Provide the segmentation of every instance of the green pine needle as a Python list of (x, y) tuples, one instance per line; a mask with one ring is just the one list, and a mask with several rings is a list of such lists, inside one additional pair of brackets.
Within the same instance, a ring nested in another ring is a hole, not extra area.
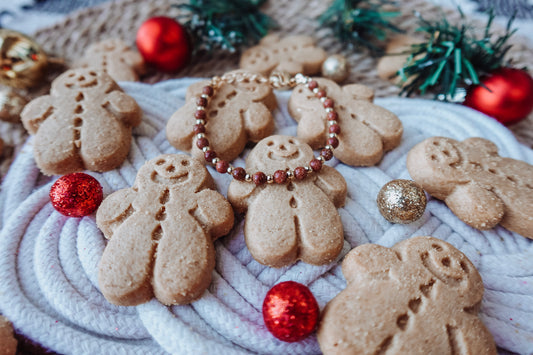
[(462, 22), (459, 26), (451, 25), (445, 18), (435, 22), (426, 21), (417, 13), (421, 23), (420, 27), (417, 31), (424, 32), (428, 38), (426, 42), (412, 45), (406, 62), (397, 74), (401, 79), (403, 87), (401, 94), (408, 96), (416, 92), (423, 94), (429, 90), (435, 92), (435, 98), (446, 101), (455, 97), (459, 92), (460, 87), (465, 87), (471, 84), (479, 84), (479, 77), (507, 64), (503, 59), (512, 45), (505, 44), (516, 30), (511, 30), (514, 15), (508, 22), (505, 34), (494, 39), (490, 29), (495, 15), (490, 10), (488, 19), (482, 38), (477, 38), (473, 29), (465, 24), (466, 18), (459, 8)]
[(392, 5), (394, 2), (390, 0), (334, 0), (332, 4), (318, 19), (321, 25), (331, 28), (335, 36), (345, 45), (352, 47), (359, 46), (363, 46), (369, 49), (372, 54), (379, 54), (383, 52), (380, 44), (375, 43), (385, 41), (388, 31), (400, 32), (402, 31), (389, 22), (388, 19), (397, 16), (400, 12), (389, 11), (385, 11), (381, 8), (385, 5)]
[(211, 52), (215, 50), (224, 50), (232, 53), (240, 50), (244, 47), (257, 43), (260, 39), (266, 35), (269, 29), (276, 26), (274, 20), (259, 11), (259, 7), (267, 0), (190, 0), (189, 4), (180, 4), (175, 6), (185, 11), (179, 18), (190, 34), (195, 53), (201, 50)]

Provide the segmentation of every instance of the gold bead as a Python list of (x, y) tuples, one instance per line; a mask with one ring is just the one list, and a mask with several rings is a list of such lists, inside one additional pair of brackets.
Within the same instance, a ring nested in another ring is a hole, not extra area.
[(408, 224), (417, 220), (422, 216), (425, 210), (427, 201), (424, 190), (412, 180), (396, 179), (389, 182), (382, 187), (377, 196), (377, 204), (380, 212), (389, 222), (394, 223)]
[(0, 120), (14, 123), (20, 121), (20, 114), (22, 110), (28, 101), (26, 98), (18, 94), (9, 88), (0, 88)]
[(346, 58), (341, 55), (338, 54), (329, 56), (323, 63), (322, 66), (322, 76), (328, 78), (337, 82), (341, 82), (346, 79), (349, 74), (349, 65)]
[(48, 62), (47, 56), (37, 43), (30, 38), (16, 31), (5, 29), (0, 29), (0, 83), (11, 87), (20, 88), (29, 88), (39, 85), (45, 73)]

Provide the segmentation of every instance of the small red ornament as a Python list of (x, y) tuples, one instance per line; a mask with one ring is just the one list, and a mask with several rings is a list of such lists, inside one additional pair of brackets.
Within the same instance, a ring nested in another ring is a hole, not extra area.
[(265, 324), (269, 331), (277, 338), (286, 342), (294, 342), (302, 340), (311, 334), (316, 328), (319, 316), (319, 307), (312, 293), (305, 285), (292, 281), (288, 281), (277, 284), (267, 292), (263, 305), (262, 311)]
[(187, 64), (190, 56), (190, 47), (185, 29), (177, 22), (171, 18), (162, 16), (160, 17), (154, 17), (149, 19), (142, 24), (138, 30), (136, 38), (136, 43), (139, 51), (147, 63), (153, 64), (160, 70), (170, 72), (179, 70)]
[(503, 124), (508, 125), (519, 121), (527, 116), (533, 109), (533, 79), (526, 71), (513, 68), (499, 68), (486, 78), (480, 80), (490, 91), (480, 85), (474, 85), (468, 89), (464, 104), (465, 105), (493, 117)]
[(57, 211), (66, 216), (77, 217), (81, 217), (89, 215), (95, 211), (103, 200), (103, 193), (101, 185), (96, 179), (89, 175), (84, 173), (72, 173), (63, 176), (56, 181), (52, 186), (49, 194), (52, 205)]

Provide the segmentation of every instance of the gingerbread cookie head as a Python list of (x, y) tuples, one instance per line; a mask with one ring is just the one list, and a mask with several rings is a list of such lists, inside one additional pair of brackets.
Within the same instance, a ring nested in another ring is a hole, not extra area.
[(143, 74), (145, 70), (144, 61), (141, 55), (137, 52), (131, 49), (126, 43), (119, 39), (112, 38), (90, 45), (86, 50), (84, 56), (81, 60), (75, 63), (75, 67), (86, 68), (92, 68), (106, 72), (116, 81), (138, 81), (139, 75)]
[(22, 111), (21, 118), (25, 128), (35, 136), (33, 147), (36, 162), (42, 172), (49, 175), (56, 174), (65, 174), (86, 169), (94, 171), (105, 171), (115, 168), (123, 162), (129, 152), (132, 127), (141, 124), (141, 111), (134, 99), (124, 93), (110, 76), (103, 72), (90, 69), (75, 69), (67, 71), (54, 80), (51, 89), (51, 93), (33, 100)]
[(460, 352), (476, 354), (496, 354), (496, 348), (491, 335), (477, 316), (483, 293), (483, 285), (479, 273), (465, 255), (448, 243), (432, 237), (416, 237), (398, 243), (391, 249), (371, 244), (362, 245), (354, 249), (346, 256), (342, 266), (347, 285), (343, 291), (327, 304), (317, 333), (320, 346), (324, 354), (374, 354), (379, 353), (402, 354), (426, 354), (430, 353), (455, 354)]
[(533, 205), (533, 167), (525, 162), (499, 156), (495, 145), (490, 141), (480, 138), (469, 138), (462, 142), (442, 137), (431, 137), (415, 146), (409, 153), (407, 159), (407, 167), (411, 177), (433, 196), (444, 201), (453, 212), (464, 222), (477, 229), (489, 229), (499, 224), (528, 238), (533, 238), (533, 216), (529, 207)]
[[(294, 89), (289, 100), (289, 112), (298, 123), (297, 137), (315, 149), (324, 147), (330, 133), (330, 126), (334, 123), (339, 129), (337, 136), (339, 143), (334, 152), (335, 157), (346, 164), (354, 166), (366, 166), (373, 165), (379, 162), (385, 152), (399, 146), (403, 130), (401, 122), (395, 114), (373, 103), (373, 91), (368, 87), (357, 84), (346, 85), (341, 87), (333, 81), (317, 77), (318, 86), (315, 93), (308, 87), (301, 85)], [(332, 112), (327, 112), (320, 97), (330, 98), (333, 103)]]
[(264, 75), (268, 75), (273, 71), (283, 71), (294, 75), (298, 73), (309, 75), (319, 73), (322, 62), (326, 59), (326, 52), (322, 49), (315, 46), (313, 38), (306, 36), (289, 36), (281, 39), (276, 35), (268, 35), (262, 39), (258, 45), (250, 48), (241, 55), (240, 66), (243, 69), (258, 72)]
[(188, 156), (166, 154), (157, 157), (145, 163), (139, 171), (133, 187), (117, 191), (106, 198), (97, 211), (96, 222), (109, 241), (99, 263), (99, 288), (107, 300), (118, 305), (135, 305), (148, 301), (154, 296), (165, 305), (186, 304), (198, 299), (209, 285), (215, 264), (214, 240), (228, 233), (233, 225), (233, 209), (222, 195), (212, 189), (213, 181), (206, 169), (200, 162)]
[(243, 150), (247, 142), (256, 142), (270, 135), (274, 129), (274, 120), (270, 111), (276, 106), (276, 100), (272, 89), (269, 84), (255, 74), (239, 71), (226, 74), (238, 78), (232, 82), (223, 81), (209, 99), (204, 109), (198, 109), (198, 103), (205, 99), (201, 97), (204, 87), (210, 86), (210, 82), (200, 82), (192, 85), (187, 89), (186, 104), (173, 114), (167, 124), (166, 130), (167, 138), (172, 145), (182, 151), (189, 152), (199, 159), (204, 160), (204, 152), (200, 149), (198, 132), (195, 131), (198, 120), (205, 123), (201, 132), (209, 142), (209, 147), (217, 153), (219, 158), (228, 161), (234, 160)]
[(277, 170), (284, 170), (289, 169), (293, 170), (300, 166), (306, 166), (313, 158), (313, 152), (310, 146), (293, 137), (288, 136), (274, 135), (260, 141), (254, 148), (247, 158), (246, 165), (252, 169), (267, 172), (271, 174)]
[[(228, 188), (228, 198), (238, 212), (246, 212), (244, 233), (246, 243), (253, 257), (260, 263), (274, 267), (287, 266), (299, 260), (312, 264), (319, 265), (331, 262), (339, 255), (344, 241), (342, 224), (337, 208), (344, 205), (347, 189), (345, 180), (336, 170), (328, 166), (323, 166), (319, 172), (309, 172), (305, 178), (296, 173), (298, 166), (302, 170), (313, 158), (313, 152), (309, 146), (293, 137), (275, 135), (265, 138), (256, 145), (246, 159), (246, 171), (260, 171), (273, 177), (273, 183), (256, 186), (253, 182), (233, 180)], [(295, 172), (293, 177), (287, 177), (287, 168)]]

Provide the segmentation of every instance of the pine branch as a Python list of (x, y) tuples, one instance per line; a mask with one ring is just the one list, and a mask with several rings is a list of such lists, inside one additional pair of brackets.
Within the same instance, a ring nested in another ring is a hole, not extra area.
[(391, 5), (395, 2), (388, 0), (334, 0), (332, 4), (318, 19), (321, 25), (331, 28), (335, 36), (345, 45), (350, 47), (363, 46), (369, 49), (373, 55), (382, 53), (381, 43), (377, 44), (375, 43), (385, 41), (388, 31), (403, 32), (391, 23), (387, 19), (397, 16), (400, 12), (390, 11), (385, 11), (381, 8), (386, 5)]
[(174, 5), (186, 12), (178, 17), (184, 25), (188, 29), (195, 52), (202, 50), (210, 52), (220, 49), (234, 53), (245, 47), (256, 43), (267, 34), (268, 30), (276, 26), (275, 21), (268, 16), (260, 12), (259, 8), (267, 0), (227, 0), (223, 1), (213, 0), (190, 0), (189, 4)]
[(435, 22), (430, 22), (422, 18), (421, 14), (415, 13), (420, 20), (421, 25), (417, 31), (425, 33), (428, 38), (426, 42), (412, 45), (407, 61), (397, 74), (402, 80), (403, 87), (401, 93), (407, 96), (419, 91), (422, 95), (428, 90), (435, 91), (435, 98), (446, 101), (456, 95), (459, 87), (474, 84), (479, 84), (479, 77), (507, 64), (504, 58), (511, 46), (506, 43), (515, 31), (511, 29), (514, 16), (508, 22), (505, 34), (493, 40), (494, 35), (490, 32), (494, 17), (493, 11), (489, 12), (489, 17), (481, 38), (477, 38), (472, 27), (467, 26), (465, 17), (459, 8), (461, 16), (461, 24), (457, 26), (451, 25), (445, 17)]

